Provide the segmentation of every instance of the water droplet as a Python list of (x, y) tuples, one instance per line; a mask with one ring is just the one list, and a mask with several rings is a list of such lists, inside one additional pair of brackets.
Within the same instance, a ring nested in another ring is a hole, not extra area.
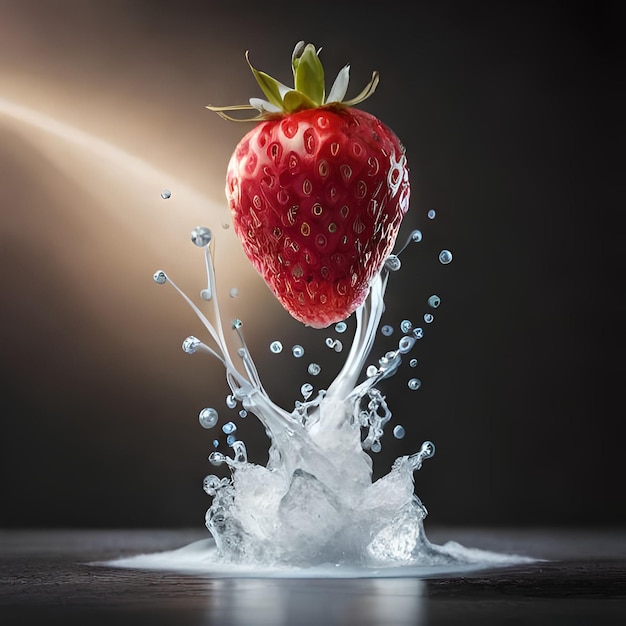
[(243, 326), (243, 322), (239, 319), (235, 319), (232, 323), (232, 329), (235, 330), (240, 328)]
[(212, 234), (209, 228), (203, 227), (195, 227), (191, 232), (191, 240), (195, 245), (199, 247), (203, 247), (208, 246), (212, 239)]
[(377, 453), (381, 451), (382, 447), (380, 443), (381, 442), (375, 441), (377, 442), (372, 443), (370, 447), (371, 451), (375, 453)]
[(219, 446), (219, 440), (215, 439), (214, 439), (212, 443), (213, 443), (214, 448), (218, 448)]
[(421, 382), (418, 378), (413, 378), (408, 381), (408, 387), (412, 390), (418, 390), (421, 386)]
[(387, 257), (384, 265), (387, 270), (391, 271), (398, 271), (401, 267), (401, 259), (396, 255), (392, 254)]
[(410, 237), (412, 241), (413, 242), (417, 243), (422, 241), (422, 232), (418, 229), (412, 231)]
[(237, 426), (231, 421), (228, 422), (222, 426), (222, 431), (226, 434), (230, 434), (234, 433), (237, 429)]
[(437, 308), (440, 304), (441, 300), (440, 299), (437, 295), (431, 295), (428, 299), (428, 303), (430, 307), (435, 308)]
[(293, 356), (297, 358), (301, 358), (304, 355), (305, 351), (302, 345), (297, 344), (292, 347), (292, 352)]
[(230, 224), (226, 222), (225, 222), (221, 225), (224, 230), (228, 230), (230, 228)]
[(436, 212), (434, 209), (430, 209), (427, 214), (428, 218), (432, 220), (433, 219), (436, 217)]
[(226, 398), (226, 404), (228, 408), (233, 409), (237, 406), (237, 401), (232, 394), (229, 394)]
[(211, 292), (210, 290), (205, 288), (200, 291), (200, 295), (201, 299), (207, 301), (211, 300)]
[(403, 439), (406, 433), (406, 432), (404, 427), (400, 425), (396, 425), (393, 430), (393, 436), (398, 439)]
[(283, 348), (282, 343), (279, 341), (272, 341), (270, 344), (269, 348), (272, 353), (277, 354), (282, 352)]
[(229, 296), (232, 298), (236, 298), (239, 294), (238, 288), (234, 287), (230, 289)]
[(418, 361), (416, 358), (412, 358), (409, 363), (410, 367), (414, 368), (415, 367), (418, 365)]
[(439, 261), (443, 264), (449, 264), (452, 260), (452, 254), (449, 250), (445, 249), (439, 253)]
[(167, 281), (167, 277), (164, 271), (160, 270), (159, 270), (153, 274), (153, 279), (157, 284), (163, 284)]
[(224, 463), (226, 458), (224, 454), (220, 453), (221, 452), (213, 451), (208, 457), (209, 462), (213, 465), (215, 466), (219, 466), (223, 464)]
[(429, 324), (433, 322), (434, 318), (433, 314), (427, 313), (425, 314), (424, 315), (424, 319), (425, 323)]
[(218, 420), (218, 412), (213, 408), (205, 408), (200, 411), (199, 416), (199, 420), (200, 424), (203, 428), (208, 429), (213, 428), (217, 424)]
[(376, 375), (378, 372), (378, 368), (374, 365), (369, 365), (366, 370), (366, 374), (368, 377), (372, 377)]
[(321, 371), (321, 367), (316, 363), (310, 363), (307, 370), (310, 375), (317, 376)]
[(406, 319), (401, 322), (400, 327), (400, 328), (403, 333), (410, 333), (413, 327), (411, 320)]
[(311, 395), (313, 391), (313, 387), (314, 386), (309, 383), (304, 383), (301, 387), (301, 393), (305, 400), (309, 400), (308, 399)]
[(419, 454), (424, 458), (432, 458), (435, 453), (435, 446), (433, 442), (429, 441), (425, 441), (422, 445)]
[(243, 409), (242, 408), (239, 412), (239, 416), (242, 418), (246, 418), (248, 414), (247, 410)]
[(188, 336), (183, 342), (182, 347), (183, 351), (189, 354), (194, 354), (201, 343), (200, 340), (193, 336)]
[(347, 329), (347, 325), (346, 323), (342, 321), (343, 322), (338, 322), (335, 326), (335, 331), (338, 333), (344, 333)]
[(326, 345), (337, 352), (341, 352), (343, 349), (343, 345), (341, 341), (328, 337), (325, 341)]
[(228, 436), (226, 441), (227, 443), (227, 445), (231, 446), (235, 443), (236, 439), (236, 436), (231, 434), (231, 435)]
[(162, 199), (169, 199), (171, 196), (171, 192), (169, 189), (165, 188), (166, 189), (163, 189), (160, 195), (161, 195)]
[(404, 336), (399, 340), (398, 348), (400, 353), (405, 354), (409, 352), (413, 347), (415, 343), (416, 338), (409, 336)]
[(394, 330), (392, 326), (388, 325), (384, 325), (381, 329), (381, 333), (385, 336), (390, 336), (393, 334)]
[(413, 330), (412, 334), (416, 339), (420, 339), (423, 338), (423, 329), (420, 327), (418, 327)]

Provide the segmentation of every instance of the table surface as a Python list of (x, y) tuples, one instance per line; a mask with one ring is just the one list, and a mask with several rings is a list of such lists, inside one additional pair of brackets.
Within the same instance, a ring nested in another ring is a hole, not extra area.
[(0, 530), (0, 622), (1, 626), (39, 624), (109, 624), (194, 625), (198, 624), (296, 626), (311, 624), (330, 625), (440, 625), (566, 624), (585, 625), (626, 624), (626, 529), (426, 529), (433, 544), (453, 540), (467, 546), (534, 557), (545, 560), (515, 566), (433, 578), (333, 579), (219, 578), (162, 571), (146, 571), (89, 565), (89, 563), (142, 553), (174, 549), (208, 536), (203, 530)]

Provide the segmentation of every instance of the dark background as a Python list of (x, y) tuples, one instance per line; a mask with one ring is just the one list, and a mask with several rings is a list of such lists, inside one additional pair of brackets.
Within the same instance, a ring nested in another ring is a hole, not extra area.
[[(153, 285), (152, 272), (165, 268), (192, 297), (202, 286), (202, 258), (188, 240), (189, 230), (202, 222), (216, 232), (216, 258), (226, 321), (240, 316), (266, 386), (277, 401), (290, 408), (307, 378), (304, 363), (266, 350), (270, 339), (302, 344), (325, 368), (317, 384), (328, 384), (335, 359), (328, 360), (324, 331), (306, 330), (284, 313), (248, 265), (231, 231), (219, 227), (227, 218), (222, 181), (231, 151), (248, 127), (225, 122), (204, 109), (204, 105), (240, 103), (259, 93), (243, 59), (246, 49), (257, 67), (289, 82), (291, 49), (300, 38), (318, 45), (330, 79), (348, 61), (352, 68), (351, 95), (359, 92), (375, 68), (382, 74), (378, 92), (362, 106), (392, 127), (405, 144), (411, 170), (412, 203), (400, 237), (419, 226), (425, 241), (407, 250), (402, 271), (392, 277), (384, 323), (420, 317), (431, 292), (443, 301), (416, 352), (423, 389), (409, 392), (407, 366), (383, 387), (397, 423), (404, 424), (408, 436), (397, 442), (387, 433), (376, 461), (376, 476), (387, 472), (394, 457), (416, 451), (424, 439), (434, 440), (438, 453), (416, 476), (416, 491), (428, 508), (430, 524), (499, 525), (612, 525), (626, 522), (622, 464), (624, 277), (622, 230), (624, 153), (623, 98), (624, 9), (622, 3), (478, 2), (365, 3), (361, 2), (262, 3), (197, 0), (0, 0), (0, 351), (1, 357), (0, 526), (201, 527), (210, 500), (201, 489), (213, 435), (198, 426), (197, 411), (212, 404), (226, 417), (224, 374), (216, 360), (183, 354), (179, 344), (187, 334), (201, 334), (200, 324), (171, 290)], [(251, 418), (240, 426), (254, 459), (263, 462), (266, 442)], [(454, 262), (443, 268), (435, 257), (444, 246), (453, 250)], [(399, 333), (379, 340), (373, 356), (393, 347)], [(172, 199), (160, 200), (162, 187), (172, 189)], [(231, 285), (239, 287), (239, 298), (227, 298)]]

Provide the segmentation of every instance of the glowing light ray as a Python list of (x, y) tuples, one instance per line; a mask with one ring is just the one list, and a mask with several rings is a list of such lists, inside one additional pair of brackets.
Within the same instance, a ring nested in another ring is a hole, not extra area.
[[(148, 162), (127, 152), (111, 143), (59, 120), (35, 110), (4, 98), (0, 97), (0, 114), (63, 140), (109, 161), (118, 163), (128, 170), (137, 171), (163, 180), (170, 179), (170, 175), (152, 165)], [(194, 196), (197, 201), (206, 202), (208, 198), (190, 187), (177, 181), (177, 185), (184, 187), (184, 191)]]
[[(185, 206), (200, 208), (203, 216), (212, 214), (216, 216), (224, 212), (224, 207), (188, 184), (176, 178), (145, 160), (95, 135), (56, 118), (6, 98), (0, 96), (0, 116), (46, 135), (50, 136), (76, 148), (80, 152), (89, 154), (112, 166), (108, 171), (124, 174), (124, 179), (147, 182), (156, 186), (162, 185), (163, 181), (168, 181), (169, 186), (176, 189), (177, 197), (184, 198)], [(137, 218), (137, 213), (130, 215), (123, 211), (118, 211), (118, 217), (124, 221), (126, 226), (136, 232), (145, 232), (145, 227)], [(85, 187), (91, 180), (77, 177), (77, 182)], [(162, 224), (163, 232), (167, 228)], [(168, 216), (170, 220), (175, 216)]]

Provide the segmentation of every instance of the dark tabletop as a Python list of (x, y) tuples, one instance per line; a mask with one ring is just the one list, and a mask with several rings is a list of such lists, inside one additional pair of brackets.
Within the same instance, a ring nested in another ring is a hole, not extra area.
[(464, 545), (545, 559), (533, 563), (432, 578), (293, 579), (227, 578), (95, 566), (88, 563), (136, 554), (177, 548), (208, 535), (202, 530), (0, 530), (0, 624), (97, 624), (191, 624), (298, 626), (302, 624), (416, 625), (445, 624), (578, 624), (583, 625), (626, 624), (626, 531), (611, 529), (584, 531), (568, 529), (526, 530), (502, 529), (437, 529), (426, 532), (433, 543), (456, 540)]

